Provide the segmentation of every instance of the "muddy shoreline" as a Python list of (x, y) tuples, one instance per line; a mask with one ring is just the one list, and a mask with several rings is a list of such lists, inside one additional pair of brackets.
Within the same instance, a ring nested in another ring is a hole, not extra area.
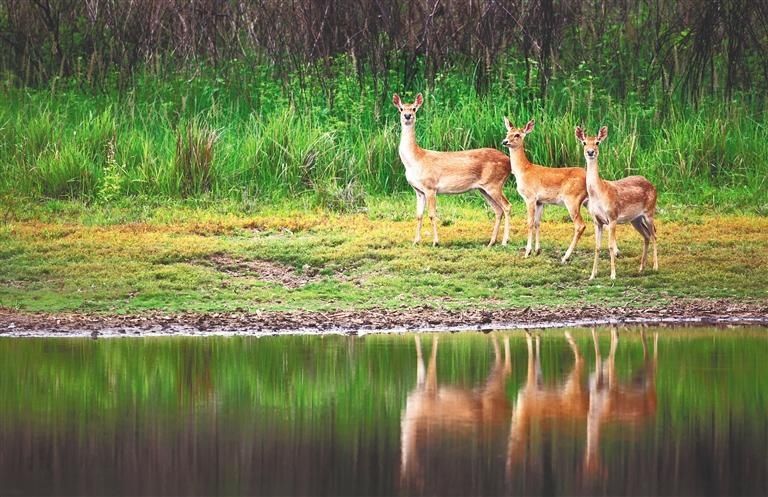
[(709, 325), (721, 326), (736, 325), (768, 326), (768, 301), (686, 300), (657, 306), (608, 308), (596, 305), (508, 309), (445, 310), (427, 307), (403, 309), (378, 309), (343, 311), (275, 311), (219, 313), (188, 313), (170, 314), (155, 312), (133, 315), (112, 315), (77, 313), (54, 314), (22, 312), (0, 308), (0, 337), (101, 337), (241, 335), (254, 336), (281, 334), (359, 334), (412, 331), (430, 331), (493, 330), (602, 325), (608, 324)]

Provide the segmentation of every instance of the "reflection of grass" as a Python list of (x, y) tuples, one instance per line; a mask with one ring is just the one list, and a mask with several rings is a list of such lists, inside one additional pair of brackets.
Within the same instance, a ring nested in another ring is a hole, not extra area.
[[(660, 273), (636, 274), (641, 242), (631, 227), (620, 226), (619, 243), (623, 253), (618, 262), (618, 279), (614, 285), (608, 279), (608, 256), (604, 249), (599, 279), (587, 282), (592, 256), (592, 227), (588, 228), (572, 262), (564, 267), (557, 262), (571, 237), (572, 227), (561, 208), (548, 208), (542, 230), (543, 255), (523, 260), (520, 249), (524, 242), (524, 217), (517, 203), (512, 221), (512, 247), (484, 248), (491, 225), (489, 214), (476, 199), (440, 198), (440, 212), (447, 225), (439, 228), (443, 246), (435, 249), (427, 245), (411, 247), (413, 227), (411, 196), (370, 200), (368, 214), (340, 215), (306, 209), (299, 205), (266, 207), (250, 215), (229, 211), (227, 204), (197, 208), (187, 206), (155, 207), (144, 205), (119, 208), (93, 208), (71, 203), (53, 203), (14, 212), (18, 220), (0, 227), (0, 302), (5, 306), (28, 310), (66, 311), (133, 312), (153, 309), (202, 311), (358, 308), (432, 305), (449, 308), (525, 306), (600, 302), (610, 306), (658, 304), (670, 297), (699, 297), (768, 298), (768, 218), (732, 215), (715, 216), (671, 208), (660, 216)], [(253, 274), (234, 277), (205, 262), (207, 257), (218, 252), (242, 260), (260, 259), (279, 262), (314, 276), (309, 284), (296, 290), (260, 280)]]
[[(116, 424), (134, 412), (175, 415), (195, 407), (210, 407), (234, 417), (270, 416), (280, 423), (307, 423), (331, 417), (336, 420), (342, 435), (350, 425), (370, 425), (392, 436), (397, 430), (404, 399), (416, 383), (416, 361), (413, 337), (409, 336), (244, 338), (124, 340), (0, 340), (0, 415), (3, 424), (23, 420), (45, 424), (55, 423), (82, 424), (90, 428)], [(728, 421), (756, 419), (768, 410), (768, 336), (759, 328), (750, 332), (699, 331), (683, 334), (667, 329), (660, 331), (658, 375), (658, 417), (678, 428), (716, 424), (716, 437), (727, 436)], [(441, 336), (437, 370), (439, 383), (474, 388), (487, 379), (493, 357), (490, 338), (480, 332)], [(561, 382), (572, 366), (573, 358), (560, 331), (543, 333), (542, 363), (544, 382)], [(621, 381), (628, 381), (643, 359), (637, 331), (622, 331), (616, 362)], [(507, 389), (509, 401), (513, 403), (526, 375), (527, 354), (522, 332), (511, 333), (512, 371)], [(594, 358), (590, 336), (587, 331), (573, 330), (591, 372)], [(608, 352), (608, 333), (600, 330), (603, 358)], [(423, 337), (427, 357), (433, 340)]]

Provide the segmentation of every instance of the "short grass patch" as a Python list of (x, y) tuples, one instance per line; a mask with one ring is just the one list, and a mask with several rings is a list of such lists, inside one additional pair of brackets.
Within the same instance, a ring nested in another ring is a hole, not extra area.
[(524, 259), (525, 221), (521, 205), (514, 205), (510, 246), (485, 247), (492, 227), (492, 216), (479, 201), (440, 197), (439, 201), (441, 246), (411, 246), (414, 227), (412, 199), (406, 196), (367, 199), (368, 212), (340, 214), (302, 205), (300, 200), (280, 205), (266, 205), (246, 211), (235, 205), (220, 202), (214, 205), (170, 204), (97, 207), (71, 202), (36, 204), (18, 210), (13, 218), (0, 226), (0, 306), (12, 309), (55, 312), (135, 313), (148, 310), (212, 312), (307, 309), (311, 310), (434, 307), (454, 309), (593, 304), (643, 306), (678, 298), (768, 299), (768, 218), (752, 215), (712, 213), (668, 206), (658, 218), (660, 271), (638, 274), (641, 239), (629, 225), (619, 227), (618, 280), (610, 281), (608, 252), (603, 248), (598, 279), (588, 282), (593, 252), (593, 228), (589, 226), (569, 264), (559, 263), (572, 235), (572, 226), (563, 209), (547, 207), (542, 228), (542, 254)]

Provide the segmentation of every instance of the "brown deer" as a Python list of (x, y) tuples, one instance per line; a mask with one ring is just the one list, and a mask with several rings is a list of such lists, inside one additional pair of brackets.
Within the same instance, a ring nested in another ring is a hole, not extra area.
[(645, 333), (641, 329), (641, 338), (643, 349), (643, 366), (635, 372), (633, 380), (628, 382), (620, 382), (617, 376), (615, 364), (615, 356), (619, 338), (615, 326), (611, 331), (611, 341), (610, 350), (607, 360), (602, 361), (596, 331), (592, 328), (592, 333), (595, 350), (595, 372), (590, 379), (589, 410), (587, 420), (587, 438), (584, 471), (587, 476), (594, 478), (604, 473), (599, 455), (600, 432), (603, 425), (612, 422), (632, 427), (638, 426), (655, 415), (657, 402), (655, 381), (658, 345), (658, 333), (654, 333), (654, 348), (652, 360), (648, 355)]
[(556, 385), (543, 385), (541, 377), (540, 348), (540, 336), (535, 337), (526, 332), (528, 355), (527, 380), (518, 393), (511, 420), (507, 460), (507, 473), (509, 477), (514, 466), (525, 458), (525, 452), (534, 424), (542, 424), (548, 427), (557, 426), (570, 428), (575, 431), (586, 420), (589, 407), (589, 393), (583, 378), (585, 371), (583, 357), (570, 334), (565, 331), (565, 336), (574, 356), (574, 364), (565, 381)]
[(416, 335), (417, 373), (416, 388), (408, 395), (401, 421), (401, 484), (421, 483), (423, 479), (424, 469), (420, 461), (420, 450), (427, 448), (442, 435), (454, 433), (475, 436), (479, 433), (490, 435), (493, 430), (504, 427), (509, 418), (510, 406), (505, 390), (511, 369), (509, 337), (504, 337), (504, 356), (503, 361), (497, 337), (491, 335), (495, 359), (488, 377), (483, 385), (473, 389), (450, 385), (439, 385), (437, 379), (437, 366), (438, 336), (434, 337), (428, 365), (425, 370), (420, 336)]
[(495, 221), (489, 245), (490, 247), (496, 242), (502, 214), (505, 220), (502, 245), (507, 245), (509, 236), (509, 218), (510, 204), (503, 192), (503, 187), (510, 174), (510, 166), (506, 155), (494, 148), (487, 148), (450, 152), (442, 152), (422, 149), (416, 142), (415, 130), (416, 114), (423, 103), (423, 98), (420, 92), (413, 103), (404, 103), (396, 93), (393, 97), (393, 103), (400, 113), (401, 127), (401, 139), (399, 147), (399, 154), (405, 168), (407, 181), (415, 189), (417, 227), (413, 243), (418, 244), (421, 240), (422, 220), (426, 206), (432, 226), (433, 236), (433, 246), (438, 245), (436, 199), (437, 194), (456, 194), (478, 189), (495, 213)]
[(535, 254), (540, 254), (539, 229), (545, 204), (556, 204), (565, 206), (574, 224), (574, 234), (570, 245), (561, 260), (563, 264), (569, 259), (586, 227), (580, 212), (581, 207), (587, 198), (585, 172), (583, 168), (577, 167), (549, 168), (531, 163), (527, 158), (524, 147), (524, 138), (533, 131), (535, 122), (532, 118), (523, 128), (516, 128), (505, 116), (504, 121), (508, 133), (501, 144), (509, 149), (511, 168), (516, 180), (518, 192), (526, 203), (528, 236), (525, 257), (531, 255), (535, 231)]
[(616, 243), (616, 227), (618, 223), (630, 223), (643, 236), (643, 248), (639, 272), (643, 271), (646, 263), (649, 242), (653, 243), (654, 270), (658, 270), (656, 239), (656, 230), (654, 222), (657, 194), (655, 187), (643, 176), (631, 176), (615, 181), (608, 181), (600, 178), (598, 167), (599, 144), (607, 138), (608, 130), (606, 126), (601, 127), (596, 137), (586, 136), (582, 128), (577, 126), (575, 130), (575, 136), (583, 144), (586, 163), (586, 182), (588, 197), (588, 208), (595, 226), (595, 249), (593, 267), (590, 280), (596, 278), (603, 227), (608, 226), (611, 269), (611, 279), (616, 279), (615, 260), (618, 250)]

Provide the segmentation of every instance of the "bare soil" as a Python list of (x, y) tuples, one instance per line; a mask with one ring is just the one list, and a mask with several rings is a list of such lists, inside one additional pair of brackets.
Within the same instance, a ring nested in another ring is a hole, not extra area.
[(265, 282), (278, 284), (291, 289), (299, 288), (318, 279), (317, 269), (307, 267), (304, 272), (300, 273), (291, 267), (274, 261), (248, 260), (232, 257), (221, 253), (210, 256), (204, 262), (219, 271), (234, 277), (254, 277)]
[(0, 336), (90, 336), (94, 337), (173, 335), (256, 335), (290, 333), (334, 333), (357, 334), (376, 332), (486, 330), (600, 325), (605, 324), (652, 324), (747, 325), (768, 326), (768, 301), (681, 300), (662, 305), (642, 308), (626, 307), (609, 308), (596, 305), (577, 307), (553, 307), (481, 310), (450, 310), (433, 308), (381, 309), (329, 311), (264, 311), (221, 313), (190, 313), (168, 314), (153, 312), (135, 315), (113, 315), (78, 313), (51, 314), (22, 312), (0, 307)]

